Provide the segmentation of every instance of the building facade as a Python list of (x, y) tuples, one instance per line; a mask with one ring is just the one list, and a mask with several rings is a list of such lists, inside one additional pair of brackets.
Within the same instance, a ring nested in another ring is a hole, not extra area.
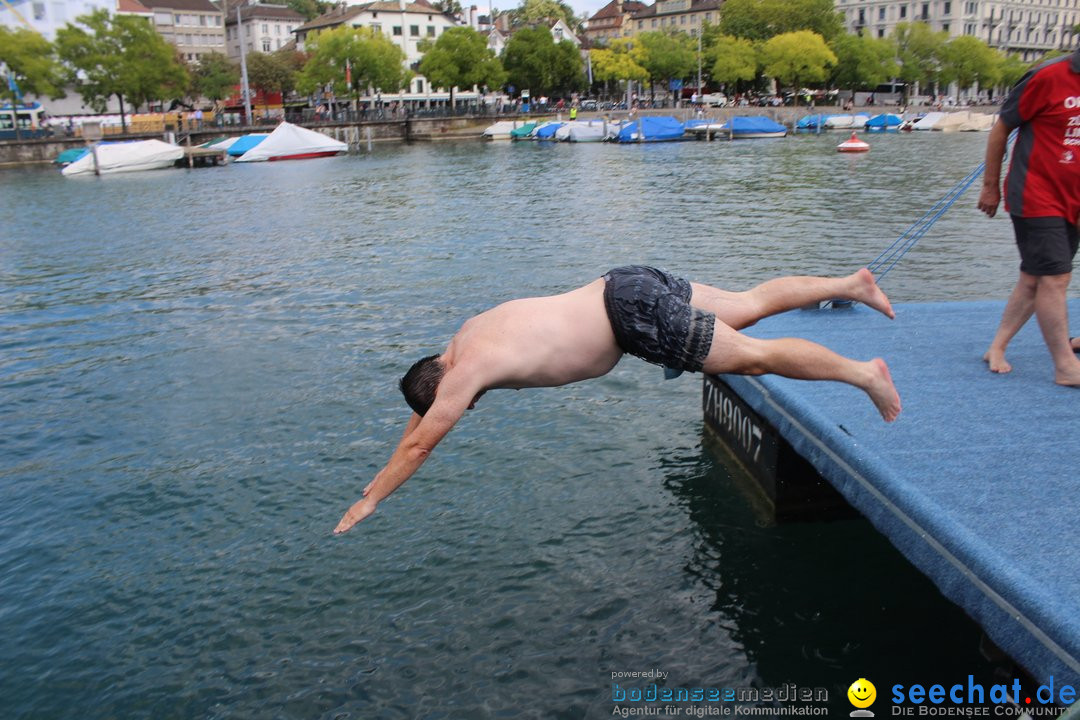
[(932, 30), (945, 32), (951, 37), (966, 35), (975, 37), (1000, 50), (1017, 53), (1026, 61), (1033, 61), (1051, 49), (1074, 49), (1080, 40), (1073, 31), (1080, 22), (1080, 0), (917, 0), (913, 1), (867, 0), (836, 0), (836, 6), (843, 16), (847, 31), (879, 37), (890, 37), (899, 23), (919, 21), (927, 23)]
[(117, 8), (117, 0), (77, 0), (73, 1), (55, 0), (3, 0), (0, 4), (0, 25), (12, 30), (22, 28), (36, 31), (51, 41), (55, 40), (57, 30), (68, 23), (75, 23), (76, 17), (98, 10), (105, 10), (113, 14)]
[(235, 8), (225, 19), (227, 56), (239, 60), (242, 41), (246, 52), (274, 52), (281, 49), (294, 40), (293, 31), (305, 24), (305, 17), (288, 7), (279, 5), (254, 4), (239, 7), (240, 17), (238, 21)]
[(153, 13), (154, 26), (167, 41), (176, 46), (185, 61), (197, 63), (202, 56), (211, 52), (226, 54), (225, 37), (222, 11), (207, 0), (147, 0), (143, 2)]
[[(415, 69), (423, 55), (418, 46), (425, 40), (435, 41), (446, 30), (461, 24), (454, 18), (443, 14), (426, 4), (401, 1), (397, 2), (374, 2), (350, 6), (339, 6), (330, 12), (299, 27), (294, 31), (297, 43), (297, 49), (303, 51), (308, 40), (319, 32), (345, 25), (356, 27), (366, 27), (384, 34), (404, 51), (406, 66)], [(430, 93), (432, 89), (423, 76), (417, 75), (413, 79), (407, 92), (420, 95)]]
[(647, 7), (644, 3), (633, 0), (612, 0), (588, 19), (583, 33), (586, 39), (590, 44), (603, 43), (615, 38), (628, 36), (632, 33), (631, 24), (631, 15), (645, 11)]
[(672, 29), (682, 31), (692, 36), (698, 36), (706, 22), (716, 24), (720, 19), (719, 11), (723, 0), (658, 0), (655, 4), (630, 15), (629, 32), (624, 32), (624, 36), (632, 36), (642, 32), (668, 30)]

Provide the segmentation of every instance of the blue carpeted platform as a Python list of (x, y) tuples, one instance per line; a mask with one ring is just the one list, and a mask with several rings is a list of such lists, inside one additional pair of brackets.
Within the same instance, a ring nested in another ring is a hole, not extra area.
[[(886, 425), (862, 392), (838, 383), (801, 382), (771, 376), (722, 378), (771, 424), (953, 601), (963, 607), (1002, 648), (1040, 680), (1080, 685), (1080, 398), (1080, 390), (1053, 384), (1052, 364), (1033, 318), (1014, 340), (1008, 356), (1015, 370), (1009, 375), (990, 374), (981, 359), (1001, 315), (1003, 301), (899, 305), (895, 322), (861, 306), (840, 310), (796, 311), (768, 319), (746, 332), (759, 337), (798, 336), (817, 341), (857, 360), (880, 356), (888, 361), (904, 407), (897, 422)], [(1074, 330), (1080, 331), (1080, 301), (1069, 303)]]

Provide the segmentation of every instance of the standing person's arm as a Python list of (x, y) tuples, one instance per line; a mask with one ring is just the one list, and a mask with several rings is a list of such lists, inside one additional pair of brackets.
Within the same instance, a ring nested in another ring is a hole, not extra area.
[(985, 164), (982, 187), (977, 206), (982, 211), (990, 217), (994, 217), (1001, 199), (1001, 171), (1009, 134), (1011, 130), (1000, 117), (991, 128), (986, 147)]

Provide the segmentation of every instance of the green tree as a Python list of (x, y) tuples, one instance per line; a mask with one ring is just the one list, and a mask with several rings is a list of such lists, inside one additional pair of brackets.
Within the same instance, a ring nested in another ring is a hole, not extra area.
[(942, 49), (942, 62), (941, 79), (945, 84), (956, 82), (960, 89), (967, 90), (977, 83), (981, 89), (989, 90), (1001, 81), (1001, 55), (981, 40), (970, 36), (960, 36), (947, 42)]
[(635, 61), (631, 48), (631, 40), (627, 38), (614, 38), (607, 47), (594, 48), (590, 50), (590, 59), (592, 66), (594, 79), (605, 84), (605, 95), (610, 94), (606, 91), (610, 82), (636, 81), (643, 82), (648, 79), (648, 72)]
[(431, 3), (434, 8), (440, 13), (453, 16), (459, 15), (463, 13), (463, 9), (460, 0), (437, 0)]
[(110, 97), (116, 96), (119, 102), (122, 128), (126, 133), (124, 99), (136, 108), (145, 102), (183, 96), (189, 82), (187, 71), (177, 57), (175, 48), (164, 40), (144, 19), (132, 16), (111, 16), (103, 9), (76, 18), (77, 25), (68, 24), (57, 32), (56, 44), (59, 56), (73, 70), (73, 81), (82, 98), (98, 112), (103, 112)]
[(253, 52), (246, 55), (246, 59), (248, 79), (250, 87), (263, 93), (264, 102), (268, 93), (280, 93), (284, 96), (296, 87), (297, 74), (289, 56), (278, 52), (270, 53)]
[(431, 85), (450, 89), (450, 106), (454, 107), (454, 87), (469, 88), (473, 86), (500, 88), (506, 80), (506, 73), (497, 57), (487, 45), (487, 39), (474, 29), (467, 27), (454, 27), (446, 30), (435, 42), (425, 41), (420, 48), (424, 54), (418, 68), (419, 73), (425, 76)]
[(827, 46), (823, 37), (814, 32), (803, 30), (774, 36), (762, 46), (762, 59), (765, 73), (776, 78), (783, 85), (790, 85), (795, 89), (796, 105), (802, 83), (817, 83), (825, 81), (828, 76), (828, 68), (836, 64), (838, 58)]
[(897, 58), (900, 63), (899, 78), (909, 85), (919, 83), (925, 86), (936, 86), (939, 81), (944, 46), (948, 36), (946, 32), (934, 32), (927, 24), (920, 22), (899, 23), (894, 30), (894, 37), (897, 48)]
[(829, 41), (843, 32), (843, 18), (836, 10), (832, 0), (727, 0), (721, 7), (719, 29), (722, 34), (758, 41), (763, 41), (780, 34), (802, 30), (813, 31)]
[[(57, 61), (53, 45), (38, 33), (24, 28), (13, 30), (0, 26), (0, 63), (4, 68), (2, 75), (2, 87), (8, 90), (13, 82), (23, 94), (46, 95), (54, 99), (63, 97), (64, 78), (62, 68)], [(14, 108), (18, 99), (11, 89), (11, 103)], [(15, 129), (17, 140), (19, 136), (19, 128), (16, 122)]]
[(551, 32), (546, 26), (521, 29), (514, 33), (503, 50), (502, 63), (507, 73), (509, 83), (520, 89), (530, 89), (534, 96), (580, 89), (584, 83), (583, 64), (577, 48), (569, 41), (554, 42)]
[(237, 65), (221, 53), (211, 52), (202, 56), (197, 66), (191, 71), (193, 90), (194, 94), (199, 95), (215, 102), (230, 96), (234, 88), (240, 82), (240, 74)]
[(668, 86), (671, 79), (680, 79), (689, 74), (696, 65), (696, 43), (691, 45), (689, 37), (682, 33), (672, 34), (661, 32), (646, 32), (638, 34), (635, 38), (633, 53), (636, 62), (647, 71), (653, 88), (659, 82), (663, 88)]
[[(297, 80), (297, 90), (309, 94), (320, 88), (331, 86), (335, 95), (356, 97), (370, 88), (382, 92), (396, 92), (408, 84), (412, 75), (404, 66), (405, 56), (400, 47), (382, 33), (368, 28), (341, 27), (322, 32), (305, 43), (310, 54)], [(346, 62), (351, 68), (351, 87), (346, 82)]]
[(1007, 54), (999, 59), (1000, 86), (1006, 89), (1011, 88), (1019, 82), (1023, 76), (1029, 69), (1029, 64), (1023, 61), (1018, 54)]
[(899, 67), (895, 60), (896, 50), (894, 41), (888, 38), (875, 38), (868, 35), (855, 35), (844, 33), (833, 39), (831, 47), (838, 60), (832, 71), (830, 81), (833, 86), (854, 91), (860, 88), (874, 87), (887, 81), (898, 73)]
[(758, 76), (758, 50), (750, 40), (717, 33), (708, 36), (708, 43), (705, 55), (711, 79), (716, 82), (727, 84), (734, 84), (740, 81), (747, 82), (753, 81)]
[(521, 6), (508, 12), (512, 27), (522, 27), (543, 24), (549, 25), (558, 20), (562, 20), (574, 31), (580, 24), (569, 4), (561, 0), (523, 0)]

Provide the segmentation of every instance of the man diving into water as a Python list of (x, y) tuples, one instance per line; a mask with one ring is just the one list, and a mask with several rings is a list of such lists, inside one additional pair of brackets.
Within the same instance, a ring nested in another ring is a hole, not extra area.
[(737, 332), (765, 317), (833, 298), (861, 302), (893, 319), (894, 314), (888, 299), (866, 268), (844, 278), (788, 277), (771, 280), (745, 292), (733, 292), (691, 282), (651, 267), (619, 267), (585, 286), (560, 295), (512, 300), (465, 321), (442, 354), (426, 357), (414, 364), (401, 381), (401, 391), (414, 411), (389, 462), (364, 489), (362, 498), (344, 514), (334, 533), (343, 533), (375, 511), (377, 504), (414, 474), (438, 443), (487, 390), (559, 386), (604, 375), (613, 369), (625, 352), (676, 371), (756, 375), (770, 373), (797, 379), (842, 381), (865, 391), (887, 423), (895, 420), (902, 407), (884, 360), (854, 361), (817, 344), (800, 338), (756, 339)]

